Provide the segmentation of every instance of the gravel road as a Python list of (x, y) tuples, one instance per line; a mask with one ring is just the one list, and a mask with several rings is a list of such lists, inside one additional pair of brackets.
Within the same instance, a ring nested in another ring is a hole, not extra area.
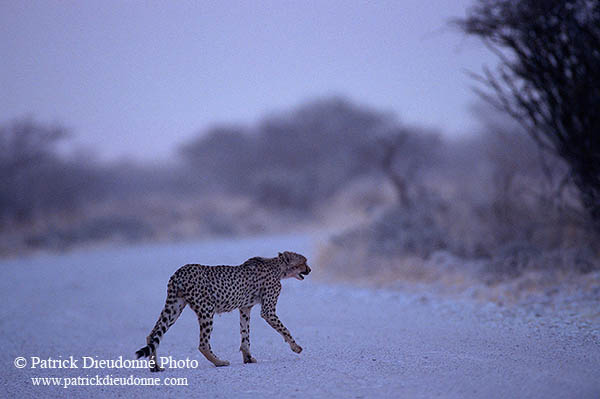
[[(358, 398), (384, 397), (509, 398), (600, 398), (600, 344), (596, 335), (544, 319), (526, 318), (498, 307), (436, 297), (435, 293), (410, 294), (399, 291), (367, 290), (349, 286), (320, 284), (313, 279), (285, 281), (277, 313), (305, 351), (294, 354), (278, 335), (260, 317), (259, 307), (253, 308), (251, 320), (252, 353), (259, 363), (244, 365), (240, 354), (238, 316), (236, 312), (216, 317), (211, 344), (218, 356), (231, 362), (229, 367), (215, 368), (197, 352), (198, 328), (194, 313), (187, 308), (160, 345), (159, 356), (166, 356), (186, 367), (172, 368), (157, 374), (134, 368), (84, 368), (84, 359), (106, 360), (133, 359), (135, 350), (142, 346), (163, 305), (168, 278), (180, 264), (195, 262), (210, 264), (238, 264), (252, 255), (275, 256), (278, 251), (293, 250), (313, 256), (312, 240), (306, 234), (227, 241), (92, 249), (61, 255), (41, 255), (0, 262), (0, 330), (3, 346), (0, 397), (187, 397), (325, 397)], [(158, 377), (161, 386), (119, 386), (81, 385), (109, 381), (106, 376), (125, 383)], [(78, 368), (41, 368), (42, 360), (59, 359), (62, 366), (72, 366), (71, 356)], [(17, 356), (28, 362), (23, 369), (15, 366)], [(166, 386), (165, 383), (186, 383), (180, 386)], [(51, 380), (31, 380), (40, 377), (58, 378)]]

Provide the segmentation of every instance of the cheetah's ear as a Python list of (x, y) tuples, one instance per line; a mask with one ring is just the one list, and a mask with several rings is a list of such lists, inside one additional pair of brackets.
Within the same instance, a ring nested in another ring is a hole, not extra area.
[(278, 255), (279, 259), (280, 259), (285, 263), (289, 263), (290, 259), (289, 260), (289, 255), (287, 251), (283, 252), (285, 253), (281, 253), (281, 251)]

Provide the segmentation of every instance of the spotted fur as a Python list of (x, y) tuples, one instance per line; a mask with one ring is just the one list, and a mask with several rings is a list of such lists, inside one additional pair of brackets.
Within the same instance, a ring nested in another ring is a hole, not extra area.
[(200, 329), (199, 344), (198, 348), (205, 357), (216, 366), (228, 366), (229, 362), (218, 358), (211, 350), (210, 341), (214, 314), (239, 309), (240, 315), (241, 352), (244, 364), (257, 362), (250, 354), (249, 325), (251, 308), (256, 304), (261, 304), (261, 317), (277, 331), (281, 334), (294, 352), (299, 353), (303, 350), (294, 340), (291, 334), (279, 319), (276, 313), (276, 305), (281, 289), (281, 279), (293, 277), (302, 280), (311, 270), (305, 257), (299, 254), (286, 251), (273, 258), (265, 258), (257, 257), (249, 259), (240, 266), (207, 266), (196, 264), (188, 264), (178, 269), (171, 277), (168, 283), (166, 303), (154, 327), (146, 339), (147, 345), (136, 352), (137, 357), (149, 357), (155, 362), (151, 371), (162, 371), (156, 361), (156, 352), (161, 339), (167, 331), (175, 322), (187, 304), (197, 315)]

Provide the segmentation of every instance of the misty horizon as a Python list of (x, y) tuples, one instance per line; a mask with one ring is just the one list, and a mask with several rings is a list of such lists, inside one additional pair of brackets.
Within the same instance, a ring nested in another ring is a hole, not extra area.
[(495, 64), (494, 58), (480, 45), (449, 25), (450, 18), (463, 16), (471, 1), (422, 5), (419, 1), (401, 3), (359, 4), (337, 3), (236, 5), (227, 9), (218, 5), (189, 3), (165, 6), (155, 2), (142, 7), (133, 4), (113, 3), (92, 4), (12, 3), (2, 5), (2, 45), (11, 56), (2, 59), (2, 86), (8, 94), (0, 100), (0, 120), (4, 122), (28, 116), (43, 123), (58, 123), (73, 132), (72, 146), (97, 154), (102, 159), (169, 160), (179, 144), (216, 125), (254, 124), (262, 118), (323, 97), (339, 96), (366, 106), (395, 113), (403, 123), (431, 128), (452, 135), (472, 130), (476, 123), (469, 107), (477, 98), (470, 88), (471, 82), (465, 71), (479, 71), (482, 64)]

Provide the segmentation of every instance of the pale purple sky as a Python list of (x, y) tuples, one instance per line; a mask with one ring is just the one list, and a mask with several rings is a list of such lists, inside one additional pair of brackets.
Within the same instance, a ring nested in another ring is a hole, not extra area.
[(77, 145), (92, 149), (104, 158), (164, 159), (171, 156), (176, 146), (210, 125), (221, 122), (252, 123), (268, 112), (283, 110), (313, 98), (333, 94), (344, 95), (357, 102), (396, 113), (403, 122), (438, 128), (451, 134), (468, 132), (477, 125), (468, 107), (478, 99), (470, 88), (473, 83), (464, 70), (480, 71), (483, 64), (495, 65), (494, 58), (476, 41), (447, 26), (448, 18), (463, 16), (471, 1), (463, 0), (346, 1), (248, 1), (244, 2), (172, 1), (2, 1), (0, 6), (1, 55), (0, 60), (0, 122), (23, 116), (31, 116), (43, 122), (59, 122), (74, 131)]

